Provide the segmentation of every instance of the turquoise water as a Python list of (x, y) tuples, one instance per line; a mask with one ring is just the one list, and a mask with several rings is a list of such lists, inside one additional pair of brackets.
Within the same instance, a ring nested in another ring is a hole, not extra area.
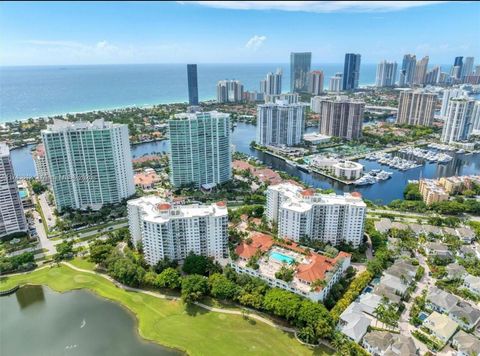
[(19, 190), (19, 195), (21, 199), (26, 198), (27, 196), (27, 192), (23, 190)]
[(271, 252), (273, 253), (270, 253), (270, 257), (280, 262), (289, 264), (293, 264), (295, 261), (294, 259), (290, 257), (280, 253), (275, 252)]
[[(186, 64), (144, 64), (142, 65), (105, 65), (0, 67), (0, 122), (19, 120), (42, 116), (105, 109), (111, 109), (132, 106), (144, 106), (165, 103), (184, 102), (188, 100)], [(284, 73), (282, 82), (283, 92), (289, 91), (289, 63), (274, 63), (270, 64), (198, 64), (198, 77), (199, 99), (203, 101), (216, 98), (216, 85), (219, 80), (228, 79), (237, 79), (243, 83), (245, 90), (259, 90), (259, 81), (265, 77), (268, 72), (275, 71), (277, 67), (282, 68)], [(360, 85), (374, 84), (376, 64), (361, 64)], [(313, 64), (311, 68), (324, 70), (326, 87), (329, 82), (329, 77), (343, 70), (343, 64)]]

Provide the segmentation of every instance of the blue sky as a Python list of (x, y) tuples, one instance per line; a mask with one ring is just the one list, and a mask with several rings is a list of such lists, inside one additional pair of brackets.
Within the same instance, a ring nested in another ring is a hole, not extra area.
[(414, 53), (418, 56), (429, 55), (431, 63), (450, 64), (456, 55), (473, 56), (480, 61), (480, 3), (468, 2), (417, 3), (399, 2), (308, 2), (260, 2), (242, 1), (232, 2), (191, 2), (146, 3), (138, 2), (68, 2), (0, 2), (0, 65), (152, 63), (287, 63), (290, 51), (312, 51), (314, 63), (341, 63), (346, 52), (362, 53), (362, 63), (375, 63), (383, 59), (400, 61), (404, 53)]

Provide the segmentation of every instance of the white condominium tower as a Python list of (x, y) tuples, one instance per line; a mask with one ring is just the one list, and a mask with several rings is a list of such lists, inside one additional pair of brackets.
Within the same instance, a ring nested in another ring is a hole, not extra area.
[(415, 72), (414, 77), (413, 84), (420, 85), (426, 84), (425, 83), (425, 81), (428, 67), (429, 57), (425, 55), (420, 61), (416, 62)]
[(0, 237), (2, 237), (13, 233), (25, 231), (27, 230), (27, 224), (23, 209), (22, 203), (20, 198), (12, 163), (10, 157), (10, 152), (8, 146), (4, 143), (0, 142)]
[(466, 96), (453, 98), (448, 101), (448, 105), (441, 137), (441, 141), (445, 143), (449, 143), (468, 140), (473, 129), (480, 125), (480, 102)]
[(243, 98), (243, 94), (244, 88), (240, 81), (236, 80), (222, 80), (217, 83), (217, 103), (232, 103), (241, 102)]
[(33, 151), (32, 150), (32, 155), (34, 163), (36, 174), (37, 179), (43, 184), (47, 185), (50, 183), (47, 164), (44, 145), (39, 143)]
[(376, 87), (390, 87), (395, 85), (396, 78), (397, 72), (397, 62), (388, 62), (384, 60), (377, 65), (376, 80)]
[(260, 84), (260, 92), (264, 93), (266, 95), (277, 95), (281, 94), (282, 90), (282, 71), (279, 67), (275, 73), (269, 72), (266, 77), (266, 78), (261, 81)]
[(473, 73), (474, 61), (474, 57), (466, 57), (464, 62), (462, 66), (461, 77), (464, 78), (467, 76), (471, 75)]
[(231, 178), (230, 120), (228, 114), (213, 111), (209, 112), (183, 113), (175, 115), (174, 119), (169, 120), (170, 150), (170, 180), (173, 186), (177, 187), (186, 186), (192, 184), (198, 188), (211, 188), (218, 184), (226, 182)]
[(102, 118), (91, 122), (69, 122), (55, 119), (53, 125), (48, 125), (46, 130), (41, 133), (45, 151), (49, 175), (57, 209), (62, 212), (65, 208), (80, 209), (99, 209), (105, 204), (119, 203), (135, 193), (133, 177), (132, 159), (127, 125), (105, 122)]
[(278, 235), (282, 238), (287, 238), (298, 242), (303, 239), (319, 240), (336, 246), (342, 242), (357, 247), (363, 242), (364, 223), (366, 215), (366, 206), (359, 193), (340, 195), (331, 194), (327, 195), (317, 193), (313, 190), (306, 190), (291, 183), (284, 183), (267, 188), (267, 200), (266, 217), (272, 223), (278, 225)]
[(433, 123), (437, 94), (424, 91), (424, 90), (419, 89), (417, 90), (405, 90), (400, 92), (397, 117), (396, 122), (399, 124), (419, 125), (426, 126), (431, 126)]
[(308, 92), (313, 95), (320, 95), (323, 93), (324, 83), (324, 75), (323, 71), (310, 71), (308, 75)]
[(261, 145), (282, 145), (291, 146), (301, 143), (304, 129), (305, 113), (305, 105), (298, 103), (289, 104), (285, 101), (277, 100), (276, 103), (270, 103), (262, 104), (257, 106), (257, 123), (256, 142)]
[(172, 205), (166, 202), (159, 197), (151, 195), (128, 201), (128, 219), (132, 242), (136, 245), (141, 240), (146, 260), (151, 266), (166, 258), (172, 260), (183, 260), (191, 252), (199, 255), (211, 257), (220, 260), (229, 256), (227, 247), (228, 241), (228, 211), (225, 203), (221, 202), (210, 205)]
[(440, 118), (444, 119), (446, 115), (449, 102), (450, 99), (465, 96), (468, 94), (465, 90), (459, 88), (455, 88), (453, 89), (445, 89), (443, 92), (442, 103), (440, 113)]
[(403, 58), (401, 71), (400, 72), (399, 86), (401, 87), (405, 86), (409, 86), (413, 84), (414, 74), (415, 76), (416, 62), (416, 55), (406, 54)]
[(312, 98), (311, 103), (312, 112), (313, 111), (320, 114), (319, 133), (330, 136), (340, 137), (349, 140), (361, 138), (362, 134), (363, 116), (365, 104), (364, 102), (351, 99), (346, 96), (328, 97), (322, 97), (320, 96)]
[(329, 91), (338, 93), (338, 92), (342, 91), (343, 79), (343, 74), (341, 73), (336, 73), (335, 76), (330, 77), (329, 87)]

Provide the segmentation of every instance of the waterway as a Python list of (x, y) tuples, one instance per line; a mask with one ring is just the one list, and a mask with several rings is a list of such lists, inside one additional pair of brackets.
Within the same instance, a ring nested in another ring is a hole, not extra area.
[(81, 356), (103, 355), (108, 356), (136, 355), (147, 356), (167, 356), (180, 355), (180, 353), (141, 339), (138, 334), (135, 317), (119, 305), (98, 297), (88, 291), (73, 291), (65, 293), (57, 293), (46, 287), (38, 286), (27, 286), (20, 289), (14, 294), (0, 298), (0, 355), (30, 356), (35, 355), (62, 356), (66, 355)]
[[(417, 168), (406, 171), (400, 171), (380, 164), (376, 162), (365, 160), (358, 160), (365, 166), (365, 170), (382, 169), (394, 172), (392, 178), (370, 186), (348, 186), (341, 183), (314, 173), (307, 173), (289, 165), (284, 161), (263, 152), (250, 148), (250, 144), (255, 138), (256, 126), (239, 122), (232, 132), (231, 139), (236, 151), (242, 152), (255, 157), (273, 169), (284, 171), (293, 176), (297, 177), (310, 186), (323, 189), (332, 188), (338, 193), (356, 191), (362, 193), (363, 197), (378, 203), (387, 204), (393, 200), (403, 198), (403, 191), (409, 180), (417, 180), (421, 178), (436, 178), (446, 176), (480, 174), (480, 154), (456, 154), (453, 160), (447, 164), (427, 163)], [(22, 177), (31, 177), (35, 175), (33, 163), (30, 152), (32, 146), (27, 146), (12, 151), (12, 159), (16, 175)], [(169, 152), (169, 140), (164, 140), (140, 144), (132, 146), (132, 154), (134, 158), (155, 153)], [(307, 132), (315, 131), (317, 128), (308, 128)]]

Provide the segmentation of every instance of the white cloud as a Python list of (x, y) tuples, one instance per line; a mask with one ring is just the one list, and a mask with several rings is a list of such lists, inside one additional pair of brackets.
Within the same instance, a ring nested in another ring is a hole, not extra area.
[(249, 39), (245, 45), (245, 48), (254, 50), (255, 51), (259, 49), (263, 44), (267, 37), (263, 35), (262, 36), (256, 35), (253, 36), (253, 37)]
[(445, 2), (447, 1), (191, 1), (187, 2), (181, 1), (177, 2), (184, 5), (195, 3), (204, 6), (224, 9), (245, 10), (266, 10), (297, 11), (322, 13), (337, 12), (382, 12), (397, 11), (415, 7), (424, 6)]

